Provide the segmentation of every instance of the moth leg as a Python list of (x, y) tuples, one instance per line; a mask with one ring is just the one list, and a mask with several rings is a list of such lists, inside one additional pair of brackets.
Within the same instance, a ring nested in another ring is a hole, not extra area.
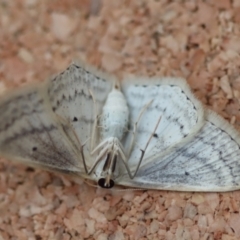
[(93, 92), (92, 93), (91, 89), (88, 90), (92, 98), (94, 105), (94, 113), (95, 117), (93, 118), (95, 119), (93, 125), (93, 129), (91, 135), (90, 151), (93, 151), (94, 147), (93, 146), (95, 145), (95, 141), (94, 143), (96, 133), (98, 118), (99, 118), (98, 113), (97, 105), (96, 102)]
[(125, 154), (122, 148), (120, 147), (119, 146), (118, 152), (125, 167), (127, 171), (130, 178), (133, 179), (135, 175), (132, 175), (131, 171), (130, 170), (128, 164), (128, 159)]
[[(105, 146), (100, 152), (95, 162), (92, 167), (88, 171), (86, 163), (83, 149), (89, 139), (88, 138), (82, 146), (81, 144), (81, 154), (83, 161), (84, 167), (87, 174), (90, 175), (92, 173), (96, 166), (102, 159), (106, 154), (109, 148), (107, 147), (109, 146)], [(106, 144), (106, 141), (104, 141), (98, 145), (90, 154), (92, 155), (102, 147)]]
[[(69, 124), (67, 120), (58, 115), (57, 115), (61, 122), (62, 122), (63, 126), (62, 126), (65, 133), (67, 134), (67, 131), (64, 130), (64, 125), (67, 125), (70, 129), (74, 136), (78, 144), (78, 146), (74, 146), (79, 150), (80, 150), (81, 156), (83, 161), (84, 168), (86, 173), (88, 174), (87, 164), (86, 163), (83, 149), (86, 144), (89, 140), (88, 138), (82, 145), (81, 142), (78, 136), (74, 130), (71, 124)], [(79, 148), (80, 145), (80, 149)]]
[(141, 156), (136, 169), (133, 175), (129, 175), (131, 179), (135, 177), (137, 173), (142, 161), (145, 154), (147, 148), (155, 133), (159, 125), (161, 120), (161, 116), (160, 116), (156, 124), (154, 129), (149, 138), (146, 144), (144, 149), (143, 150), (141, 149), (140, 148), (141, 152)]
[[(62, 129), (64, 132), (68, 137), (68, 138), (73, 141), (71, 141), (74, 146), (79, 150), (78, 146), (81, 146), (81, 144), (80, 140), (77, 135), (75, 131), (74, 131), (72, 126), (70, 122), (69, 124), (69, 121), (66, 119), (55, 113), (57, 117), (60, 122)], [(77, 140), (77, 144), (74, 140), (74, 139), (72, 139), (73, 136), (70, 136), (66, 130), (67, 129), (65, 129), (67, 125), (68, 129), (69, 127), (71, 131), (75, 138), (76, 142)]]
[(92, 174), (93, 171), (97, 165), (103, 158), (104, 157), (105, 157), (109, 149), (107, 145), (106, 147), (103, 148), (100, 152), (95, 162), (88, 172), (87, 174), (89, 175)]
[(149, 106), (153, 101), (152, 99), (151, 101), (144, 106), (143, 107), (139, 114), (137, 119), (133, 126), (133, 129), (131, 141), (129, 149), (127, 153), (128, 158), (129, 158), (133, 148), (135, 140), (137, 127), (144, 113)]
[[(84, 142), (85, 143), (81, 145), (81, 149), (80, 150), (83, 161), (85, 172), (89, 175), (91, 174), (96, 166), (102, 159), (102, 158), (108, 149), (107, 147), (103, 148), (100, 153), (94, 164), (88, 171), (87, 166), (85, 158), (84, 151), (83, 149), (89, 139), (88, 139)], [(105, 141), (103, 142), (96, 147), (90, 154), (92, 155), (97, 151), (103, 146), (105, 145)]]
[(88, 174), (88, 171), (86, 162), (85, 158), (84, 151), (83, 149), (87, 142), (88, 141), (90, 140), (88, 138), (82, 145), (80, 144), (81, 147), (80, 148), (81, 155), (83, 162), (84, 168), (86, 173)]
[[(91, 174), (97, 165), (107, 154), (111, 152), (112, 148), (112, 145), (107, 144), (108, 140), (105, 140), (96, 147), (91, 153), (92, 154), (93, 154), (99, 150), (100, 149), (101, 149), (95, 162), (91, 168), (88, 172), (89, 176)], [(132, 176), (130, 169), (129, 169), (127, 161), (129, 159), (125, 156), (127, 155), (124, 153), (123, 147), (119, 141), (118, 144), (113, 153), (112, 160), (113, 158), (113, 157), (118, 155), (119, 154), (127, 170), (129, 175)], [(111, 161), (111, 164), (113, 164), (113, 161)], [(111, 166), (110, 167), (111, 169)]]
[[(119, 154), (124, 165), (125, 166), (130, 177), (131, 178), (135, 177), (133, 176), (132, 176), (131, 172), (128, 166), (128, 158), (127, 158), (125, 153), (124, 152), (123, 147), (119, 141), (118, 145), (119, 144), (116, 150), (115, 154), (112, 155), (115, 156), (113, 155), (117, 156)], [(109, 153), (109, 149), (110, 150), (108, 145), (106, 145), (100, 152), (95, 162), (89, 171), (88, 174), (91, 174), (95, 168), (96, 166), (103, 158), (105, 156)], [(106, 144), (107, 141), (104, 141), (98, 145), (93, 151), (92, 154), (93, 154)]]

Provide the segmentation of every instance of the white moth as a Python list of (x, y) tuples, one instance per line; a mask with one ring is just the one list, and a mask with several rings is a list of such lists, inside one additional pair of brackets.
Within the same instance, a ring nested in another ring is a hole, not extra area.
[(26, 87), (3, 96), (0, 101), (0, 155), (29, 165), (79, 176), (96, 181), (102, 188), (111, 188), (116, 184), (138, 188), (175, 190), (184, 191), (227, 191), (240, 189), (240, 137), (238, 132), (227, 122), (209, 110), (205, 110), (191, 92), (185, 80), (173, 78), (133, 79), (126, 79), (120, 84), (116, 81), (112, 81), (102, 74), (88, 67), (72, 64), (62, 73), (44, 83)]

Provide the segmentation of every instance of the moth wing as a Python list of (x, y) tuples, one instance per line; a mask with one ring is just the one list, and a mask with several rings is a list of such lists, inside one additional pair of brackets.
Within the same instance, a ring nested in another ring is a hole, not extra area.
[(0, 123), (0, 155), (10, 159), (24, 163), (28, 165), (41, 167), (46, 169), (66, 172), (72, 172), (79, 173), (84, 172), (81, 156), (71, 143), (64, 132), (61, 124), (52, 112), (51, 108), (47, 103), (43, 93), (42, 84), (35, 84), (34, 86), (22, 88), (22, 89), (8, 93), (1, 97), (0, 102), (0, 110), (1, 114)]
[[(75, 142), (75, 146), (84, 145), (83, 149), (86, 160), (89, 168), (92, 164), (91, 160), (94, 161), (94, 158), (90, 156), (91, 149), (99, 142), (99, 138), (98, 134), (100, 126), (93, 125), (101, 116), (102, 109), (109, 92), (111, 91), (114, 82), (110, 80), (103, 74), (86, 66), (75, 64), (71, 64), (65, 71), (58, 75), (47, 83), (47, 91), (50, 105), (56, 115), (69, 124), (70, 128), (65, 130), (69, 138), (75, 138), (70, 136), (74, 135), (78, 138)], [(95, 134), (93, 135), (93, 130)]]
[(124, 175), (122, 179), (121, 184), (128, 186), (155, 189), (161, 189), (183, 191), (228, 191), (235, 190), (240, 188), (240, 134), (226, 121), (213, 112), (208, 110), (204, 125), (200, 131), (196, 133), (190, 142), (182, 142), (181, 146), (178, 147), (161, 158), (156, 158), (140, 168), (135, 178), (131, 180), (128, 175)]
[[(130, 80), (128, 79), (123, 82), (122, 88), (130, 110), (130, 131), (127, 135), (124, 144), (126, 150), (131, 143), (134, 130), (134, 124), (138, 122), (136, 129), (135, 138), (132, 150), (129, 157), (128, 163), (133, 173), (139, 161), (143, 150), (144, 150), (149, 140), (149, 144), (146, 149), (144, 157), (141, 166), (142, 166), (150, 162), (155, 158), (166, 154), (183, 141), (189, 141), (200, 129), (204, 122), (204, 112), (201, 103), (195, 98), (185, 80), (173, 78), (156, 78), (154, 79), (142, 79)], [(139, 120), (139, 115), (142, 110), (143, 112), (142, 116)], [(157, 124), (160, 119), (159, 126)]]

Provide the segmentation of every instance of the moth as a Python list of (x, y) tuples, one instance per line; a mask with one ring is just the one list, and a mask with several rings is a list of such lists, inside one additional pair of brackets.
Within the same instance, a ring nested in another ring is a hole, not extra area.
[(65, 71), (47, 81), (22, 88), (6, 94), (0, 98), (0, 155), (5, 158), (17, 161), (32, 166), (82, 177), (96, 181), (101, 188), (112, 188), (115, 184), (131, 187), (147, 189), (159, 189), (183, 191), (227, 191), (240, 189), (240, 139), (239, 134), (229, 123), (212, 111), (205, 109), (193, 94), (185, 80), (177, 78), (145, 78), (125, 79), (119, 82), (87, 66), (72, 63)]

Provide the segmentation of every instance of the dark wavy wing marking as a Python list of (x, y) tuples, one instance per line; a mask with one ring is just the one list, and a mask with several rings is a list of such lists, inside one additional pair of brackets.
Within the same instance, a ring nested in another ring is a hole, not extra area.
[[(84, 148), (87, 157), (89, 154), (89, 147), (90, 139), (93, 129), (93, 123), (96, 118), (95, 114), (100, 115), (107, 96), (112, 87), (112, 82), (106, 79), (106, 77), (94, 70), (76, 64), (72, 64), (63, 72), (50, 81), (48, 85), (48, 94), (53, 111), (59, 116), (68, 122), (71, 123), (72, 129), (77, 135), (82, 144), (87, 140), (89, 140)], [(93, 96), (96, 102), (94, 106)], [(97, 110), (96, 114), (94, 111), (95, 107)]]
[[(148, 102), (153, 101), (149, 107), (145, 110), (137, 128), (136, 143), (130, 157), (129, 162), (133, 171), (140, 158), (141, 153), (140, 149), (144, 149), (146, 144), (154, 129), (159, 118), (161, 117), (160, 123), (147, 149), (143, 164), (155, 157), (163, 153), (167, 150), (184, 139), (189, 137), (200, 129), (203, 123), (203, 110), (201, 105), (192, 94), (187, 84), (184, 80), (180, 79), (165, 78), (163, 79), (137, 79), (134, 81), (126, 80), (123, 86), (123, 91), (126, 97), (130, 110), (131, 129), (133, 129), (133, 124), (136, 122), (140, 112)], [(125, 145), (128, 146), (131, 138), (131, 134), (128, 134)]]
[(192, 140), (181, 147), (177, 148), (166, 156), (161, 159), (155, 159), (150, 163), (142, 167), (139, 171), (136, 178), (124, 184), (137, 187), (174, 190), (193, 191), (226, 191), (235, 190), (240, 188), (240, 137), (238, 132), (228, 123), (212, 112), (208, 112), (208, 116), (203, 127), (200, 132), (198, 132)]
[(82, 160), (76, 149), (73, 148), (62, 130), (61, 126), (56, 120), (50, 109), (45, 105), (45, 101), (41, 94), (41, 85), (36, 85), (35, 87), (29, 88), (24, 88), (13, 93), (1, 99), (0, 104), (0, 110), (1, 114), (0, 123), (0, 154), (8, 158), (29, 164), (61, 171), (64, 170), (72, 172), (82, 172)]

